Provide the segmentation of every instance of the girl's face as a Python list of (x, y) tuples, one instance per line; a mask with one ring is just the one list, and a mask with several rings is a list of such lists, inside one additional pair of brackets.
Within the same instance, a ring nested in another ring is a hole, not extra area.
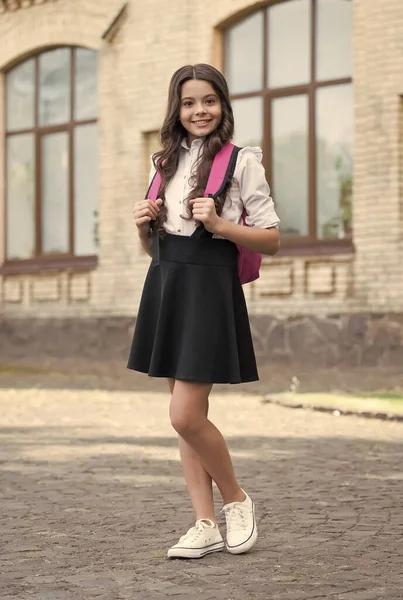
[(195, 139), (206, 136), (213, 132), (218, 126), (222, 117), (221, 101), (210, 83), (204, 80), (196, 80), (187, 80), (182, 86), (181, 93), (181, 98), (180, 119), (181, 123), (188, 133), (188, 141), (191, 142)]

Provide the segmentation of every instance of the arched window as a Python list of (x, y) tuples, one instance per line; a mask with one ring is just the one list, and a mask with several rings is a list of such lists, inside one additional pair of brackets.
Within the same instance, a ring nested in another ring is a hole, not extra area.
[(353, 117), (352, 65), (352, 2), (348, 0), (289, 0), (269, 5), (225, 30), (224, 69), (228, 80), (234, 109), (236, 129), (235, 141), (240, 145), (263, 145), (265, 165), (282, 224), (283, 242), (316, 242), (322, 240), (348, 239), (351, 235)]
[(46, 51), (28, 59), (12, 68), (6, 75), (6, 264), (20, 265), (39, 263), (42, 267), (48, 264), (90, 263), (97, 253), (98, 162), (97, 89), (97, 53), (88, 49), (63, 47)]

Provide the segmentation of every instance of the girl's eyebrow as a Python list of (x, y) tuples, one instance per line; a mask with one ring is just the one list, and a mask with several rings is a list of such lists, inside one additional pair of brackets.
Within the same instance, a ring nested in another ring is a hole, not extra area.
[[(203, 97), (203, 99), (205, 99), (212, 96), (217, 97), (217, 95), (213, 93), (210, 93)], [(194, 98), (192, 97), (185, 97), (181, 99), (182, 101), (187, 100), (194, 100)]]

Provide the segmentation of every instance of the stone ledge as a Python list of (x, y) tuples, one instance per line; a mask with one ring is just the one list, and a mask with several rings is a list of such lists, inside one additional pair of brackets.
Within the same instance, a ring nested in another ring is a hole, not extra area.
[[(401, 369), (403, 365), (403, 314), (376, 314), (362, 313), (358, 314), (332, 315), (327, 317), (301, 316), (282, 320), (266, 315), (251, 315), (250, 319), (256, 355), (260, 364), (304, 365), (310, 367), (342, 368), (375, 367), (386, 369)], [(0, 320), (0, 359), (23, 358), (40, 354), (63, 358), (80, 357), (96, 360), (126, 360), (130, 347), (135, 319), (127, 317), (71, 318), (10, 318), (3, 316)]]
[(401, 367), (403, 363), (403, 314), (379, 314), (361, 313), (357, 314), (331, 315), (326, 317), (306, 316), (298, 316), (284, 320), (264, 315), (251, 317), (251, 324), (255, 342), (256, 354), (263, 360), (272, 360), (292, 364), (296, 363), (316, 365), (322, 367), (353, 367), (364, 366), (387, 367)]

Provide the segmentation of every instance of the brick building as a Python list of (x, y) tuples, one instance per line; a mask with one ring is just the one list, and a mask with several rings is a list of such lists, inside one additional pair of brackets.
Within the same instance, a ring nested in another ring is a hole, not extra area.
[(228, 78), (236, 120), (236, 144), (263, 146), (267, 175), (282, 223), (282, 250), (275, 258), (265, 258), (260, 279), (245, 288), (259, 357), (286, 360), (306, 358), (321, 364), (403, 364), (403, 215), (402, 211), (403, 59), (403, 3), (399, 0), (285, 0), (279, 2), (242, 0), (206, 0), (202, 3), (184, 0), (138, 2), (115, 0), (1, 0), (0, 5), (0, 134), (5, 142), (0, 147), (0, 306), (4, 341), (23, 329), (37, 336), (50, 328), (67, 331), (70, 325), (82, 332), (108, 324), (126, 335), (134, 318), (148, 262), (139, 247), (131, 214), (133, 201), (142, 197), (146, 185), (150, 155), (158, 146), (158, 129), (164, 112), (168, 80), (175, 69), (186, 63), (209, 62), (221, 69)]

